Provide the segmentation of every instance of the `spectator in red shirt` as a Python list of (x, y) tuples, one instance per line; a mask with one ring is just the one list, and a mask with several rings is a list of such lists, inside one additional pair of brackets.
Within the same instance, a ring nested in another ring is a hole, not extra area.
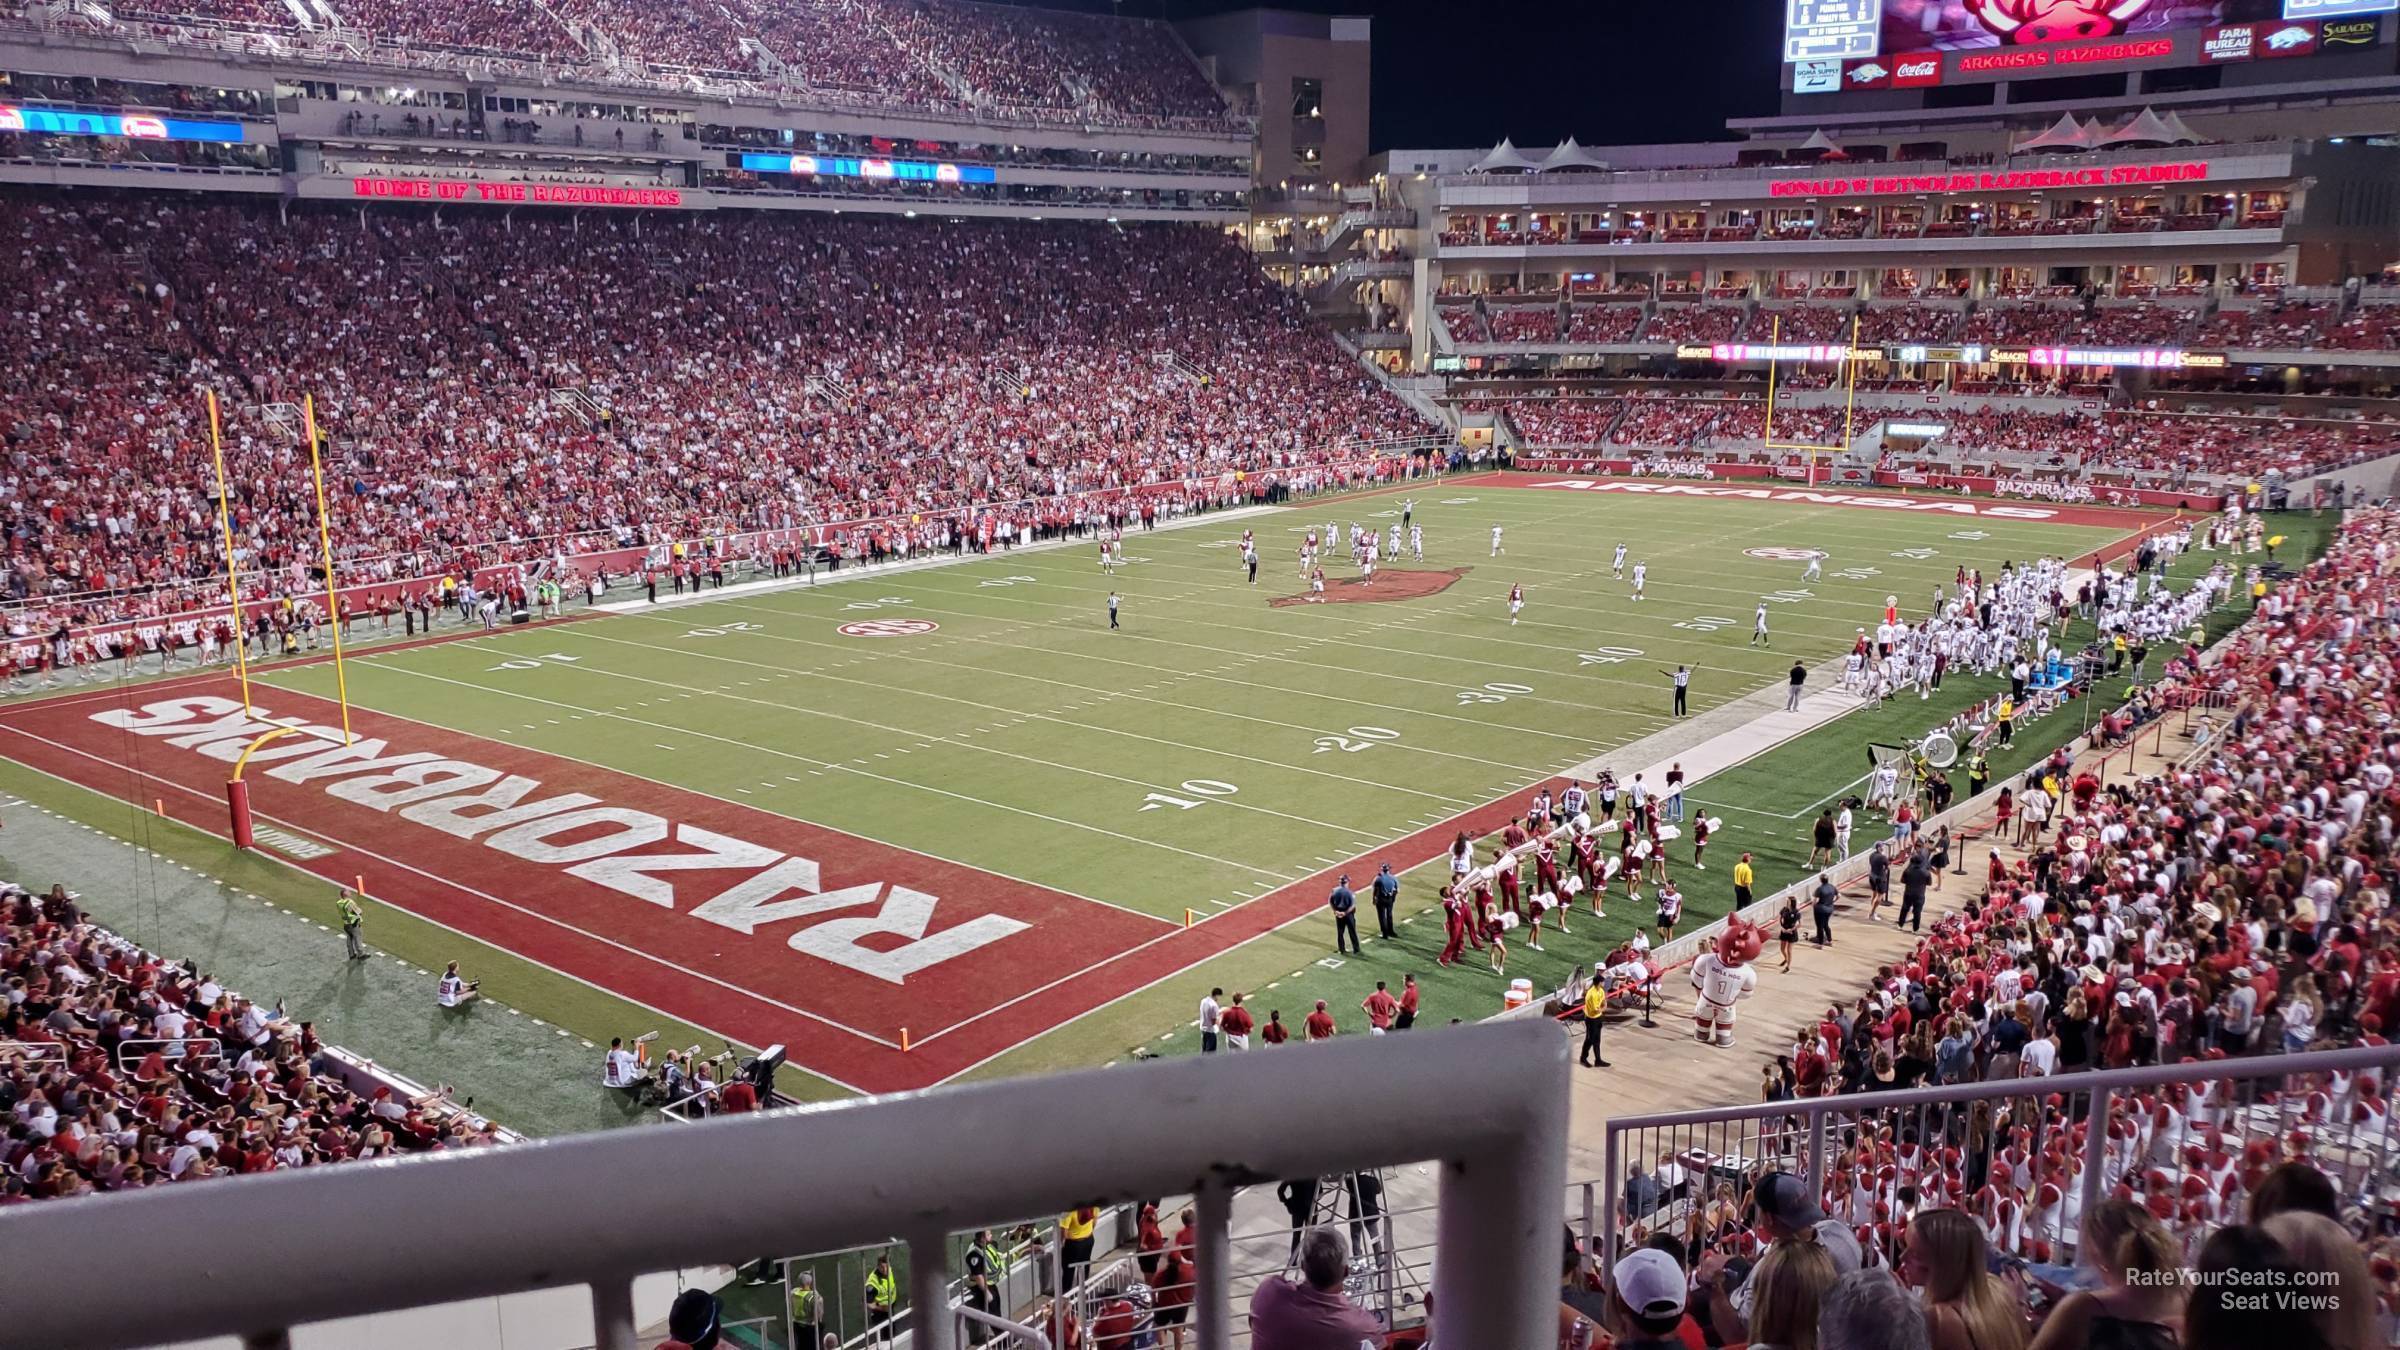
[(1268, 1046), (1284, 1044), (1289, 1038), (1288, 1030), (1281, 1021), (1279, 1010), (1271, 1010), (1269, 1023), (1260, 1031), (1261, 1039)]
[(1374, 992), (1362, 1001), (1362, 1007), (1369, 1019), (1371, 1036), (1383, 1036), (1390, 1030), (1400, 1011), (1400, 1004), (1388, 991), (1387, 982), (1378, 980)]
[(1306, 1041), (1315, 1042), (1329, 1040), (1336, 1034), (1336, 1024), (1328, 1011), (1324, 1000), (1317, 1000), (1314, 1009), (1304, 1020), (1304, 1033)]

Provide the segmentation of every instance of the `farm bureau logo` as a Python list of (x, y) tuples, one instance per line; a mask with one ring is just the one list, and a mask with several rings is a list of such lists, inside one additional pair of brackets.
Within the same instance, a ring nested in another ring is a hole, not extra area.
[[(872, 913), (818, 921), (791, 934), (789, 948), (892, 983), (1031, 927), (1018, 919), (984, 914), (928, 935), (937, 897), (873, 880), (826, 891), (816, 861), (572, 791), (539, 798), (540, 781), (428, 751), (392, 753), (385, 738), (361, 738), (345, 748), (341, 730), (260, 711), (247, 716), (237, 700), (214, 696), (187, 696), (94, 713), (90, 720), (231, 764), (253, 738), (281, 727), (293, 727), (306, 737), (264, 746), (250, 758), (269, 777), (296, 784), (318, 783), (328, 795), (461, 840), (475, 841), (519, 861), (558, 868), (565, 874), (672, 911), (683, 901), (686, 915), (750, 936), (762, 925), (882, 903)], [(675, 872), (748, 873), (699, 900), (671, 879)], [(636, 853), (671, 840), (687, 851)], [(878, 949), (860, 941), (870, 936), (901, 941)]]

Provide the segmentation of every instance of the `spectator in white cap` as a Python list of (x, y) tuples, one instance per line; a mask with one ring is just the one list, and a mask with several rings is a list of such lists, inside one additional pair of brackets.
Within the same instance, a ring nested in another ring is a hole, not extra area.
[[(1812, 1227), (1840, 1274), (1861, 1269), (1864, 1256), (1854, 1233), (1842, 1222), (1827, 1217), (1809, 1183), (1792, 1173), (1770, 1172), (1759, 1178), (1750, 1198), (1760, 1229), (1769, 1240), (1787, 1238)], [(1755, 1294), (1755, 1270), (1735, 1288), (1725, 1288), (1726, 1255), (1714, 1250), (1702, 1257), (1694, 1273), (1694, 1285), (1705, 1297), (1709, 1321), (1723, 1344), (1747, 1343), (1747, 1330)]]
[(1672, 1255), (1647, 1246), (1621, 1257), (1612, 1269), (1610, 1316), (1617, 1350), (1684, 1350), (1678, 1330), (1683, 1320), (1689, 1292), (1685, 1274)]

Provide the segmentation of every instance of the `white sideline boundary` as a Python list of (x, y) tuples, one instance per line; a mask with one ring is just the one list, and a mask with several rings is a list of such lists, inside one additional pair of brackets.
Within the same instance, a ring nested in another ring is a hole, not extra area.
[[(879, 564), (867, 564), (826, 572), (813, 581), (807, 576), (753, 580), (663, 597), (653, 602), (646, 597), (621, 601), (606, 601), (586, 607), (588, 613), (650, 613), (727, 598), (751, 597), (812, 589), (958, 565), (996, 561), (1024, 554), (1061, 550), (1096, 543), (1093, 537), (1067, 538), (1024, 544), (996, 552), (929, 552), (927, 556)], [(1259, 505), (1212, 511), (1165, 520), (1153, 529), (1136, 531), (1138, 536), (1253, 518), (1287, 509), (1283, 506)]]

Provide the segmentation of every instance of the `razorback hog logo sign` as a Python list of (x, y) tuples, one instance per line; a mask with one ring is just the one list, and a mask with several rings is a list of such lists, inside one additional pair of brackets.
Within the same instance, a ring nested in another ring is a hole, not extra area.
[[(91, 721), (231, 765), (255, 737), (284, 726), (302, 734), (262, 746), (249, 761), (266, 779), (315, 788), (336, 802), (379, 813), (402, 827), (389, 846), (408, 857), (469, 841), (493, 852), (489, 883), (531, 903), (559, 890), (559, 878), (571, 878), (744, 936), (785, 921), (816, 918), (787, 937), (789, 949), (892, 984), (1029, 928), (1017, 919), (989, 912), (929, 933), (937, 896), (872, 879), (827, 889), (817, 860), (587, 793), (546, 789), (538, 779), (429, 750), (398, 750), (384, 737), (364, 736), (345, 747), (341, 730), (294, 717), (276, 717), (222, 696), (192, 695), (92, 713)], [(547, 888), (542, 878), (501, 861), (551, 870)], [(327, 816), (349, 815), (328, 803)]]
[(2033, 44), (2114, 36), (2126, 31), (2127, 24), (2153, 4), (2155, 0), (1966, 0), (1965, 9), (1985, 28), (2006, 43)]

